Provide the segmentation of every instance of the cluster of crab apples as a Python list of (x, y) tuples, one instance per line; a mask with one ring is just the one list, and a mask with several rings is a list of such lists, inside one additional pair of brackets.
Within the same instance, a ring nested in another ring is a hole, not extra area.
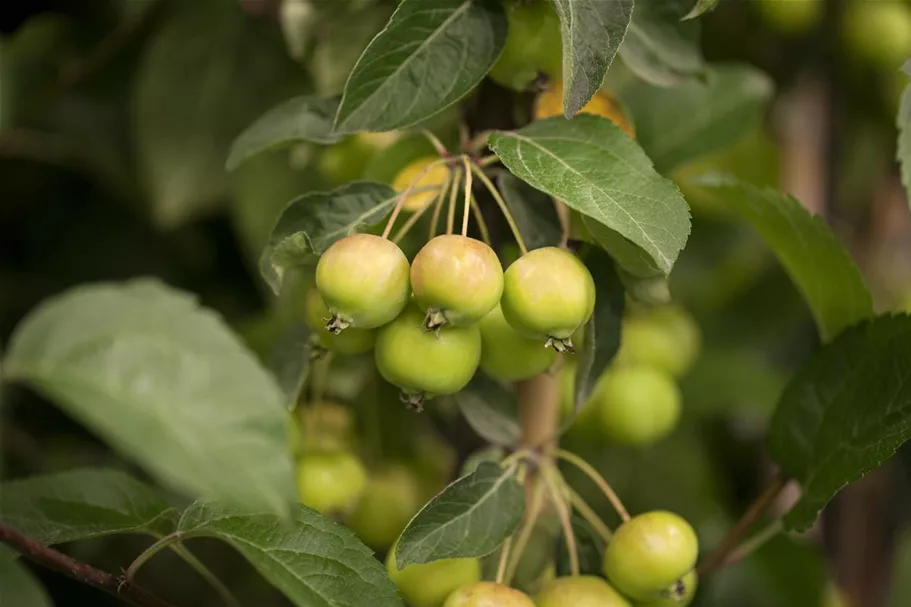
[(570, 251), (555, 247), (538, 248), (523, 255), (505, 270), (495, 252), (487, 244), (466, 236), (450, 234), (438, 236), (426, 243), (410, 264), (403, 251), (392, 241), (370, 234), (353, 234), (336, 241), (320, 257), (316, 270), (316, 286), (307, 297), (307, 319), (321, 347), (344, 354), (364, 353), (374, 349), (376, 365), (383, 378), (401, 389), (404, 401), (419, 410), (428, 397), (457, 393), (467, 385), (479, 367), (492, 378), (515, 381), (545, 372), (554, 362), (557, 352), (573, 352), (572, 335), (592, 317), (595, 301), (595, 284), (586, 266)]

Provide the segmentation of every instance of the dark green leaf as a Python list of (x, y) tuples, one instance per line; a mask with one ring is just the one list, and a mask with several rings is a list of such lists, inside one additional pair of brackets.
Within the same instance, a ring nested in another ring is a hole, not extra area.
[(305, 74), (288, 57), (276, 28), (245, 15), (236, 2), (199, 1), (179, 3), (151, 42), (136, 78), (134, 121), (139, 165), (148, 188), (155, 218), (163, 225), (173, 226), (212, 211), (229, 196), (229, 183), (224, 166), (229, 147), (237, 135), (269, 107), (302, 91)]
[(344, 136), (332, 133), (333, 120), (340, 101), (339, 97), (323, 98), (312, 96), (300, 96), (288, 100), (269, 110), (260, 117), (234, 140), (225, 166), (229, 170), (233, 170), (246, 159), (267, 150), (297, 142), (311, 142), (323, 144), (332, 144), (337, 142)]
[(1, 483), (0, 488), (0, 521), (44, 544), (56, 544), (117, 533), (147, 533), (153, 535), (164, 535), (173, 530), (177, 513), (157, 491), (122, 472), (110, 469), (83, 469), (42, 475)]
[(348, 235), (361, 231), (384, 218), (391, 210), (398, 193), (387, 185), (373, 182), (359, 181), (350, 183), (327, 192), (317, 192), (306, 194), (292, 201), (278, 218), (260, 262), (260, 270), (263, 277), (277, 295), (280, 291), (287, 271), (309, 265), (334, 242)]
[(696, 181), (697, 185), (705, 188), (735, 210), (756, 229), (784, 266), (809, 305), (824, 341), (830, 339), (846, 327), (870, 316), (873, 310), (871, 297), (861, 274), (845, 248), (821, 218), (812, 215), (794, 198), (769, 189), (761, 189), (722, 175), (705, 175)]
[[(599, 240), (622, 266), (638, 268), (641, 255), (646, 254), (656, 268), (665, 274), (669, 273), (689, 234), (690, 220), (687, 204), (674, 184), (656, 173), (650, 161), (641, 148), (608, 119), (591, 115), (580, 115), (570, 120), (558, 117), (537, 121), (517, 131), (494, 133), (491, 137), (491, 148), (511, 172), (534, 187), (547, 193), (620, 235), (627, 243), (623, 247)], [(639, 254), (632, 259), (630, 249)]]
[(195, 503), (181, 517), (179, 529), (184, 535), (217, 537), (232, 545), (272, 584), (284, 593), (293, 604), (302, 607), (403, 607), (394, 586), (387, 577), (384, 568), (369, 549), (360, 542), (350, 530), (302, 505), (293, 506), (290, 521), (267, 513), (252, 513), (215, 503)]
[(620, 54), (627, 66), (641, 78), (659, 86), (674, 86), (685, 78), (698, 72), (703, 68), (704, 62), (699, 46), (700, 26), (697, 21), (680, 21), (690, 11), (692, 0), (640, 0), (636, 5)]
[(747, 65), (722, 64), (709, 69), (704, 78), (690, 78), (671, 92), (640, 81), (624, 90), (622, 96), (632, 111), (636, 127), (638, 141), (660, 172), (665, 173), (679, 165), (730, 145), (746, 134), (759, 120), (773, 92), (773, 84), (765, 74)]
[(785, 518), (786, 527), (803, 531), (814, 522), (818, 513), (838, 491), (888, 460), (911, 435), (911, 315), (881, 316), (847, 329), (831, 342), (820, 349), (789, 383), (780, 399), (770, 427), (770, 448), (784, 473), (800, 482), (802, 489), (801, 499)]
[(558, 246), (561, 241), (561, 223), (553, 200), (547, 195), (529, 186), (511, 174), (504, 173), (497, 180), (497, 185), (506, 203), (529, 250), (550, 246)]
[(17, 607), (53, 607), (53, 603), (38, 578), (23, 564), (15, 558), (15, 553), (4, 545), (0, 543), (0, 601), (4, 606)]
[(154, 473), (163, 483), (195, 495), (217, 496), (283, 513), (295, 497), (291, 462), (285, 448), (287, 421), (279, 388), (215, 313), (200, 307), (192, 296), (146, 278), (120, 284), (104, 283), (75, 288), (42, 304), (21, 322), (13, 336), (3, 368), (7, 379), (28, 382), (115, 447)]
[(576, 114), (597, 92), (625, 36), (633, 10), (633, 0), (554, 0), (554, 6), (561, 22), (563, 58), (564, 115), (569, 118)]
[[(897, 126), (899, 131), (897, 149), (897, 157), (901, 167), (902, 181), (911, 203), (911, 86), (907, 86), (902, 94), (897, 119)], [(906, 74), (911, 75), (911, 59), (904, 64), (902, 69)]]
[(452, 396), (466, 420), (478, 434), (489, 442), (497, 445), (510, 446), (517, 444), (521, 431), (518, 419), (518, 414), (515, 394), (500, 383), (481, 373), (477, 373), (467, 387)]
[[(603, 576), (603, 557), (606, 546), (605, 541), (600, 537), (589, 523), (574, 513), (571, 520), (571, 524), (575, 539), (579, 564), (579, 574), (584, 575)], [(556, 572), (558, 576), (567, 576), (572, 575), (569, 556), (564, 539), (561, 532), (556, 563)]]
[(276, 343), (270, 357), (269, 366), (278, 384), (285, 396), (284, 403), (290, 407), (296, 403), (307, 380), (311, 353), (310, 344), (311, 333), (306, 324), (302, 322), (294, 324), (286, 330)]
[(475, 472), (456, 481), (433, 499), (413, 518), (396, 543), (396, 562), (400, 569), (410, 564), (419, 564), (450, 558), (482, 557), (492, 552), (512, 534), (524, 514), (526, 496), (511, 471), (502, 469), (498, 464), (483, 461)]
[(690, 12), (684, 17), (684, 20), (693, 19), (702, 15), (714, 9), (721, 0), (697, 0)]
[(335, 122), (336, 129), (343, 132), (366, 130), (383, 131), (412, 125), (429, 118), (455, 103), (471, 91), (484, 77), (496, 61), (504, 45), (507, 31), (506, 17), (498, 0), (404, 0), (391, 18), (385, 29), (369, 44), (348, 79)]

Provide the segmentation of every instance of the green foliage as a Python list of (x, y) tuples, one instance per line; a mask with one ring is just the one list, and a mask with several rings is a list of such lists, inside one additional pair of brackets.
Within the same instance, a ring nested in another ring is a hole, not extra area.
[(489, 442), (496, 445), (511, 446), (517, 444), (520, 434), (517, 406), (514, 394), (507, 387), (479, 372), (463, 390), (452, 396), (465, 419), (479, 435)]
[(24, 565), (14, 558), (14, 553), (0, 544), (0, 588), (2, 588), (2, 597), (5, 603), (19, 607), (53, 607), (53, 602), (34, 574)]
[(674, 86), (687, 77), (701, 72), (704, 67), (704, 61), (699, 46), (700, 23), (694, 20), (682, 21), (690, 10), (692, 0), (658, 0), (640, 1), (636, 5), (620, 54), (627, 66), (642, 79), (659, 86)]
[(549, 246), (558, 246), (561, 239), (561, 229), (560, 222), (553, 200), (544, 193), (529, 186), (509, 173), (505, 173), (497, 179), (497, 185), (512, 214), (529, 250)]
[[(902, 180), (906, 191), (911, 198), (911, 87), (906, 86), (902, 94), (897, 119), (897, 126), (899, 131), (897, 149), (897, 158), (901, 165)], [(901, 69), (906, 74), (911, 76), (911, 59)]]

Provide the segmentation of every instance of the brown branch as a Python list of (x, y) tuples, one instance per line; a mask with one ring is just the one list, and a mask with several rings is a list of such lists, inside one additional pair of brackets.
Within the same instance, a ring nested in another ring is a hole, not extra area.
[(76, 560), (42, 544), (36, 540), (18, 532), (6, 525), (0, 523), (0, 542), (9, 546), (31, 561), (85, 584), (99, 589), (139, 607), (172, 607), (170, 604), (158, 598), (144, 588), (133, 583), (127, 582), (125, 578), (116, 576)]

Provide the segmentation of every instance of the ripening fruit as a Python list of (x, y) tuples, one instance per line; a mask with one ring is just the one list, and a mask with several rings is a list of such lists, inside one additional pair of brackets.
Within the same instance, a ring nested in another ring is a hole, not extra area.
[(320, 293), (332, 316), (326, 327), (330, 332), (337, 333), (349, 327), (368, 329), (382, 326), (396, 318), (406, 306), (410, 295), (409, 270), (408, 260), (398, 245), (386, 239), (370, 234), (354, 234), (336, 241), (320, 257), (316, 271), (316, 283)]
[(636, 312), (624, 321), (622, 329), (622, 343), (617, 359), (618, 363), (654, 366), (676, 377), (684, 375), (696, 360), (700, 347), (700, 334), (698, 326), (688, 312), (679, 306), (667, 305)]
[(387, 555), (386, 566), (389, 577), (412, 607), (441, 607), (449, 595), (462, 587), (479, 582), (481, 578), (480, 560), (473, 558), (445, 559), (423, 564), (411, 564), (400, 570), (396, 567), (395, 550), (391, 549)]
[(504, 275), (504, 287), (501, 303), (503, 314), (512, 327), (528, 337), (546, 340), (546, 345), (554, 347), (558, 351), (573, 350), (571, 335), (592, 317), (595, 301), (595, 286), (591, 274), (582, 262), (570, 252), (556, 247), (546, 247), (530, 251), (508, 267)]
[(586, 406), (597, 411), (601, 428), (607, 438), (617, 443), (635, 446), (643, 446), (656, 442), (673, 430), (679, 418), (681, 407), (681, 396), (674, 379), (661, 370), (645, 365), (612, 367), (600, 378), (596, 389)]
[(414, 474), (405, 467), (395, 466), (372, 474), (355, 509), (346, 521), (346, 525), (368, 546), (378, 551), (385, 551), (392, 545), (421, 506), (419, 486)]
[(520, 591), (505, 585), (491, 582), (479, 582), (460, 589), (451, 594), (442, 607), (535, 607), (535, 605), (527, 595)]
[(902, 2), (865, 2), (857, 1), (847, 3), (843, 16), (844, 33), (850, 50), (860, 57), (884, 69), (898, 70), (911, 53), (911, 8)]
[(556, 353), (554, 349), (544, 347), (540, 341), (526, 337), (517, 332), (506, 320), (499, 304), (479, 322), (479, 326), (482, 342), (480, 368), (490, 377), (504, 381), (517, 381), (538, 375), (548, 370), (556, 360)]
[(331, 182), (337, 184), (346, 183), (361, 178), (368, 162), (375, 152), (374, 147), (366, 145), (358, 136), (351, 136), (333, 145), (323, 148), (317, 160), (317, 170)]
[(698, 587), (698, 577), (695, 570), (690, 570), (687, 574), (662, 592), (662, 597), (655, 600), (637, 604), (637, 607), (686, 607), (692, 602)]
[(536, 597), (536, 607), (631, 607), (631, 604), (604, 580), (594, 576), (577, 576), (573, 577), (561, 577), (548, 583)]
[[(610, 120), (628, 135), (631, 139), (635, 139), (635, 129), (628, 115), (615, 97), (607, 91), (599, 90), (592, 98), (579, 112), (604, 117)], [(549, 87), (541, 92), (536, 98), (533, 112), (535, 121), (554, 116), (562, 116), (564, 112), (563, 99), (564, 93), (561, 80), (554, 80)]]
[(404, 395), (409, 397), (407, 402), (418, 410), (422, 409), (422, 401), (435, 395), (454, 394), (466, 386), (478, 367), (481, 351), (481, 338), (478, 326), (462, 327), (445, 327), (436, 334), (423, 328), (424, 314), (416, 306), (410, 306), (399, 317), (379, 330), (375, 350), (375, 359), (378, 370), (386, 380), (402, 389)]
[(346, 451), (354, 447), (356, 441), (353, 414), (346, 406), (337, 403), (325, 402), (309, 403), (300, 408), (299, 413), (302, 448), (305, 451)]
[(431, 190), (417, 192), (415, 190), (432, 187), (442, 187), (449, 177), (450, 171), (446, 165), (442, 164), (429, 168), (432, 163), (441, 161), (439, 156), (427, 156), (413, 161), (404, 167), (395, 177), (392, 184), (393, 189), (399, 192), (403, 192), (411, 186), (413, 191), (406, 196), (402, 207), (404, 211), (415, 212), (432, 203), (437, 198), (437, 191)]
[(357, 502), (366, 484), (366, 472), (362, 463), (355, 455), (345, 452), (328, 452), (326, 453), (307, 453), (299, 459), (297, 469), (298, 491), (302, 503), (324, 514), (341, 513), (349, 511)]
[(792, 35), (803, 34), (815, 26), (822, 15), (824, 6), (824, 0), (807, 0), (793, 1), (771, 0), (761, 0), (755, 4), (764, 19), (774, 29), (782, 33)]
[(515, 0), (505, 3), (508, 23), (508, 34), (504, 48), (489, 74), (494, 81), (507, 88), (518, 91), (527, 90), (541, 75), (559, 79), (562, 68), (562, 45), (559, 18), (549, 0)]
[(326, 327), (332, 316), (325, 304), (319, 291), (316, 287), (311, 287), (308, 291), (305, 302), (305, 320), (320, 347), (331, 352), (346, 355), (355, 355), (370, 351), (373, 347), (375, 340), (375, 329), (368, 329), (350, 328), (342, 332), (336, 333), (330, 332)]
[(429, 330), (436, 330), (444, 325), (467, 326), (478, 322), (497, 305), (503, 290), (503, 270), (495, 252), (485, 243), (465, 236), (448, 234), (434, 237), (419, 251), (412, 262), (410, 278), (415, 299), (422, 310), (428, 312), (424, 327)]
[(604, 572), (609, 581), (624, 594), (638, 601), (654, 600), (661, 597), (661, 593), (686, 575), (695, 565), (698, 554), (698, 541), (694, 530), (684, 519), (675, 514), (664, 511), (654, 511), (637, 516), (622, 524), (616, 531), (605, 552), (604, 561)]

